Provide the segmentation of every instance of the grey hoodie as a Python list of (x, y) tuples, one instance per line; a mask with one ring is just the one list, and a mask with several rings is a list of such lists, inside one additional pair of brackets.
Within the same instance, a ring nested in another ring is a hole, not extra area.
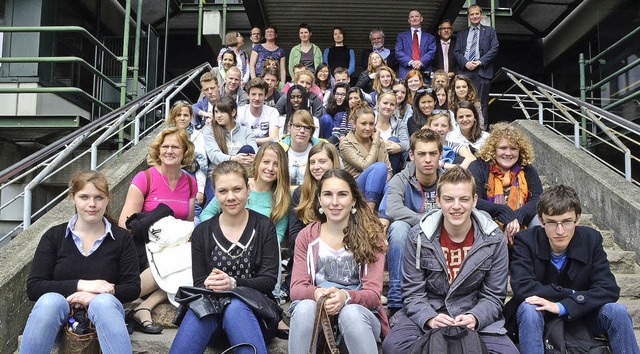
[(411, 319), (422, 328), (427, 328), (426, 322), (440, 313), (445, 313), (454, 318), (461, 314), (473, 314), (478, 322), (476, 329), (481, 333), (498, 334), (506, 334), (502, 312), (506, 294), (508, 267), (508, 255), (506, 239), (497, 224), (484, 212), (473, 209), (471, 217), (474, 229), (474, 243), (465, 258), (458, 274), (450, 286), (447, 277), (447, 267), (443, 251), (440, 245), (440, 237), (443, 220), (442, 210), (435, 210), (423, 217), (418, 225), (413, 227), (407, 239), (403, 267), (402, 289), (405, 315)]

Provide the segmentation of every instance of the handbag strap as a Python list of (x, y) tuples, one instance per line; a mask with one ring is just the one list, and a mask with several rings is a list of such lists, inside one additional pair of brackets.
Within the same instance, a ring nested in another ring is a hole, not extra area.
[(316, 346), (321, 325), (321, 314), (324, 307), (324, 302), (327, 298), (325, 296), (321, 296), (316, 303), (316, 310), (314, 320), (314, 325), (312, 335), (312, 340), (311, 338), (308, 354), (313, 354), (315, 351), (315, 346)]
[(326, 312), (325, 303), (327, 299), (326, 296), (321, 296), (317, 301), (313, 332), (308, 354), (313, 354), (318, 341), (320, 330), (323, 334), (326, 342), (329, 349), (332, 354), (339, 354), (339, 350), (336, 343), (331, 320), (331, 316)]

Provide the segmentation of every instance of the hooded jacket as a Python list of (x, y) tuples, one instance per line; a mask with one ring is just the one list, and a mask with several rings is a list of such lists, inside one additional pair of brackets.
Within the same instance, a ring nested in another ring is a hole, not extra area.
[(461, 314), (472, 314), (477, 320), (477, 332), (488, 334), (505, 334), (504, 319), (502, 312), (506, 294), (508, 267), (508, 255), (506, 239), (496, 223), (484, 212), (473, 209), (471, 215), (474, 231), (474, 240), (471, 248), (465, 258), (458, 274), (450, 285), (447, 278), (447, 266), (440, 242), (441, 229), (443, 225), (443, 213), (439, 208), (424, 216), (418, 225), (412, 229), (407, 240), (403, 265), (403, 276), (402, 283), (404, 306), (402, 312), (422, 328), (427, 328), (427, 321), (441, 313), (445, 313), (454, 318)]
[[(314, 299), (314, 292), (317, 287), (315, 283), (316, 268), (318, 260), (320, 228), (322, 222), (313, 222), (298, 233), (294, 255), (294, 267), (292, 272), (291, 289), (291, 300)], [(383, 283), (383, 275), (385, 258), (384, 253), (379, 253), (376, 262), (370, 264), (360, 265), (361, 290), (346, 290), (351, 297), (350, 304), (359, 304), (370, 310), (377, 310), (375, 313), (381, 323), (381, 336), (384, 337), (389, 331), (389, 325), (386, 313), (381, 302), (381, 295)]]

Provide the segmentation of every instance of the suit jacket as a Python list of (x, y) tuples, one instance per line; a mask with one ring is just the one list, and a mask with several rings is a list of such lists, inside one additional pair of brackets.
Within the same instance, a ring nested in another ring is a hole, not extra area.
[[(448, 72), (458, 73), (459, 66), (455, 58), (454, 54), (456, 43), (455, 39), (450, 39), (450, 42), (447, 53), (449, 68)], [(441, 40), (436, 38), (436, 49), (433, 67), (433, 71), (444, 70), (444, 56), (443, 56)]]
[[(478, 42), (480, 58), (479, 59), (482, 64), (477, 68), (479, 76), (487, 79), (491, 79), (494, 73), (493, 64), (494, 59), (496, 58), (499, 50), (499, 44), (495, 30), (491, 27), (480, 25), (480, 29)], [(468, 71), (465, 66), (468, 60), (464, 56), (466, 48), (468, 35), (469, 35), (470, 29), (469, 28), (461, 32), (460, 32), (456, 40), (456, 44), (454, 52), (454, 56), (459, 66), (460, 73), (463, 74)]]
[[(411, 29), (398, 34), (395, 49), (395, 53), (399, 68), (398, 77), (401, 78), (405, 78), (406, 74), (413, 68), (408, 64), (412, 59), (412, 53), (413, 33)], [(422, 72), (431, 72), (431, 66), (435, 56), (436, 48), (436, 40), (434, 36), (423, 30), (422, 31), (420, 42), (420, 60), (423, 65), (421, 69)]]
[(550, 245), (544, 230), (540, 225), (520, 232), (515, 236), (511, 266), (511, 284), (514, 296), (505, 309), (505, 316), (515, 314), (515, 310), (524, 299), (530, 296), (536, 295), (553, 302), (560, 302), (565, 308), (567, 312), (566, 319), (570, 321), (581, 319), (588, 321), (594, 321), (598, 311), (605, 303), (613, 303), (618, 300), (620, 290), (612, 273), (603, 247), (601, 233), (591, 228), (577, 225), (574, 235), (567, 248), (567, 256), (558, 278), (554, 279), (555, 268), (550, 261)]

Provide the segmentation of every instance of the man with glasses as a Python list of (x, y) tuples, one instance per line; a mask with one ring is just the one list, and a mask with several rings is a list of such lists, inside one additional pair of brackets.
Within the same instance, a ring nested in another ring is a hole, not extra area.
[(441, 70), (447, 72), (449, 79), (453, 78), (458, 70), (458, 66), (454, 56), (455, 42), (452, 38), (453, 32), (451, 23), (447, 18), (439, 24), (438, 29), (439, 40), (436, 43), (436, 52), (433, 69), (434, 71)]
[(607, 334), (613, 353), (640, 353), (635, 337), (631, 317), (623, 305), (614, 303), (619, 299), (620, 290), (612, 273), (602, 243), (602, 235), (595, 229), (577, 225), (581, 215), (581, 203), (574, 189), (560, 184), (543, 191), (537, 205), (537, 214), (541, 225), (519, 232), (515, 237), (511, 267), (511, 281), (514, 297), (506, 306), (505, 314), (517, 320), (521, 354), (545, 353), (543, 338), (545, 321), (559, 317), (575, 326), (583, 324), (595, 334)]
[(387, 65), (395, 71), (397, 71), (397, 64), (393, 50), (384, 47), (385, 35), (383, 31), (379, 28), (375, 28), (370, 31), (369, 39), (371, 43), (372, 48), (368, 48), (363, 50), (361, 56), (361, 65), (364, 71), (367, 69), (368, 63), (370, 53), (375, 52), (379, 54), (385, 61)]

